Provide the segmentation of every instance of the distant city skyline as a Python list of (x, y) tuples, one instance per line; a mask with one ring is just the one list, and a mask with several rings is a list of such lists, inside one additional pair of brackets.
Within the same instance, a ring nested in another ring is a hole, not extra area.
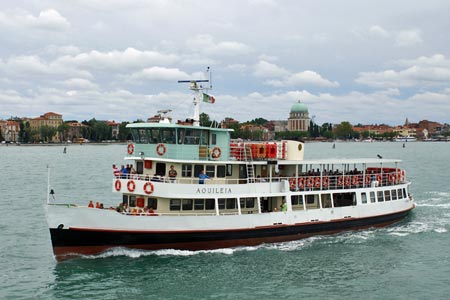
[(193, 116), (192, 97), (185, 84), (178, 84), (177, 80), (210, 78), (204, 73), (209, 66), (212, 71), (212, 93), (216, 104), (203, 104), (202, 110), (216, 120), (232, 117), (242, 122), (260, 117), (270, 120), (287, 119), (292, 103), (299, 100), (305, 103), (317, 123), (349, 121), (353, 124), (387, 124), (393, 126), (408, 118), (412, 121), (429, 120), (448, 124), (450, 107), (450, 41), (448, 37), (450, 2), (442, 0), (431, 1), (359, 1), (353, 0), (333, 1), (255, 0), (222, 2), (188, 1), (61, 1), (49, 0), (33, 2), (22, 0), (0, 2), (0, 119), (29, 116), (34, 117), (50, 111), (62, 114), (66, 119), (85, 120), (92, 118), (117, 121), (145, 119), (162, 109), (171, 109), (174, 120)]

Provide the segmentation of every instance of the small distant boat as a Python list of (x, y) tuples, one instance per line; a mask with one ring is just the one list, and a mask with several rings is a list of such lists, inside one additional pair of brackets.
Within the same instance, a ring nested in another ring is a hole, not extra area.
[(417, 138), (416, 137), (408, 136), (399, 136), (394, 139), (395, 142), (416, 142), (417, 140)]

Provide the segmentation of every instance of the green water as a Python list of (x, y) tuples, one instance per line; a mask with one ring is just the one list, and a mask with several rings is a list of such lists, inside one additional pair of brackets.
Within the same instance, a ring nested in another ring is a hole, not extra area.
[(47, 163), (52, 166), (51, 182), (58, 202), (85, 204), (91, 199), (102, 202), (107, 206), (120, 202), (120, 196), (111, 192), (112, 163), (121, 164), (126, 152), (126, 146), (69, 145), (67, 154), (63, 154), (63, 146), (8, 146), (0, 146), (0, 168), (4, 174), (0, 180), (0, 299), (269, 299), (448, 299), (450, 292), (450, 143), (407, 143), (404, 149), (401, 143), (337, 143), (334, 150), (331, 143), (312, 143), (306, 145), (306, 158), (343, 157), (375, 157), (379, 154), (386, 158), (401, 158), (408, 177), (413, 183), (410, 189), (418, 205), (408, 219), (392, 227), (347, 233), (331, 236), (319, 236), (295, 242), (241, 248), (194, 252), (169, 250), (155, 251), (134, 251), (119, 249), (97, 256), (80, 258), (60, 263), (54, 260), (43, 208), (47, 193)]

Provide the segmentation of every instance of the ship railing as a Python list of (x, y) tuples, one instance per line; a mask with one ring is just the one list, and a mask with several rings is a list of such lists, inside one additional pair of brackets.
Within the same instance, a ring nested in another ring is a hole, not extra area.
[(289, 182), (290, 191), (313, 191), (324, 190), (347, 189), (390, 186), (406, 183), (406, 179), (403, 172), (392, 172), (390, 173), (383, 173), (359, 174), (353, 175), (355, 174), (317, 175), (300, 175), (297, 177), (292, 177), (288, 178)]
[[(132, 174), (128, 175), (115, 176), (116, 179), (133, 180), (149, 181), (156, 182), (172, 184), (200, 184), (200, 179), (196, 177), (181, 177), (171, 178), (167, 176), (154, 176), (139, 174)], [(234, 179), (226, 178), (222, 178), (212, 177), (204, 180), (204, 184), (218, 184), (222, 185), (239, 184), (243, 184), (250, 183), (250, 180), (246, 178), (232, 178)], [(255, 182), (269, 182), (271, 178), (264, 177), (266, 178), (257, 178)], [(272, 178), (272, 182), (280, 181), (280, 178)], [(255, 180), (251, 180), (252, 184)]]

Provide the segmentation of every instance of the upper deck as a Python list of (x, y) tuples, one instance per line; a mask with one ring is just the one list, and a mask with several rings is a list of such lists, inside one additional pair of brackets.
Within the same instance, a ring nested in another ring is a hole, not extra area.
[(155, 158), (169, 160), (214, 161), (242, 161), (279, 160), (302, 160), (304, 151), (303, 147), (303, 143), (292, 141), (270, 142), (231, 142), (230, 133), (232, 129), (213, 128), (180, 124), (160, 123), (136, 123), (127, 125), (131, 130), (133, 138), (134, 144), (128, 147), (128, 154), (133, 157)]

